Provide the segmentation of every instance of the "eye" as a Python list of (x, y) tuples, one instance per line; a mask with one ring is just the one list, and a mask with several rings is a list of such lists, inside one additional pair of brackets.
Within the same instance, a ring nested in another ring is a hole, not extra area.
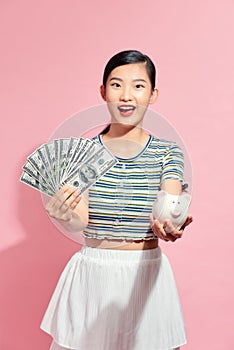
[(115, 82), (116, 83), (112, 83), (111, 86), (119, 88), (121, 85), (119, 83)]
[(138, 89), (145, 88), (145, 86), (141, 84), (137, 84), (136, 87)]

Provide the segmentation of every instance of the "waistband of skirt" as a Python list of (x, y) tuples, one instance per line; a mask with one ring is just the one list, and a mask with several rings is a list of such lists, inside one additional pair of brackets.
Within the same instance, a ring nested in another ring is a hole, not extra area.
[(119, 260), (124, 261), (122, 260), (131, 261), (138, 261), (151, 260), (160, 259), (162, 254), (160, 247), (154, 248), (155, 249), (139, 250), (123, 250), (109, 249), (95, 248), (87, 246), (83, 246), (79, 253), (85, 257), (100, 259), (105, 260), (113, 260), (111, 259)]

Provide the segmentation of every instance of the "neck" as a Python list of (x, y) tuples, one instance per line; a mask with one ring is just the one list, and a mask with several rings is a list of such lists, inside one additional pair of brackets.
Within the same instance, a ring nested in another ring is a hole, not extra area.
[(149, 136), (148, 135), (142, 128), (143, 127), (135, 126), (124, 125), (116, 123), (110, 125), (110, 128), (108, 132), (105, 136), (108, 138), (118, 138), (130, 140), (134, 141), (135, 140), (139, 140), (144, 139)]
[(149, 139), (149, 135), (142, 128), (136, 127), (132, 127), (130, 128), (125, 125), (119, 124), (111, 124), (110, 129), (107, 133), (102, 135), (102, 141), (111, 152), (118, 157), (127, 159), (135, 156), (140, 153), (147, 143)]

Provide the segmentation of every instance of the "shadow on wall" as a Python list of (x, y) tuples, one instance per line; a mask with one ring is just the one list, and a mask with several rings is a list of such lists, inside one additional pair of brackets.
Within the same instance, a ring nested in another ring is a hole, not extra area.
[(40, 350), (49, 348), (50, 341), (50, 337), (39, 329), (41, 320), (57, 281), (66, 263), (75, 251), (79, 250), (80, 246), (67, 238), (56, 229), (50, 221), (44, 209), (39, 192), (32, 189), (19, 182), (18, 187), (18, 219), (25, 231), (26, 239), (24, 242), (7, 250), (0, 255), (0, 273), (1, 277), (0, 298), (0, 308), (1, 312), (0, 327), (0, 349), (5, 350), (23, 350), (27, 349)]

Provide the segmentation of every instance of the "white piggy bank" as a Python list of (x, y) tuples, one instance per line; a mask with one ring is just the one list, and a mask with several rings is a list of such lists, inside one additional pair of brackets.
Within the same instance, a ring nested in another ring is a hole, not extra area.
[(160, 223), (164, 222), (168, 218), (175, 228), (180, 228), (186, 220), (188, 213), (189, 206), (191, 201), (191, 195), (183, 191), (181, 195), (174, 195), (170, 194), (163, 190), (160, 190), (154, 203), (153, 202), (153, 207), (152, 211), (154, 218), (159, 220)]

